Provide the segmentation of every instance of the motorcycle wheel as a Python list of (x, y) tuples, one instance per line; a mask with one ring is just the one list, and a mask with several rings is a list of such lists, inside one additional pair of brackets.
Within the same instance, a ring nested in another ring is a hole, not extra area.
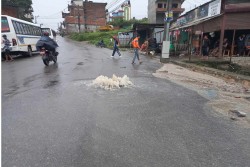
[(47, 56), (44, 56), (42, 59), (44, 64), (47, 66), (49, 65), (49, 60)]

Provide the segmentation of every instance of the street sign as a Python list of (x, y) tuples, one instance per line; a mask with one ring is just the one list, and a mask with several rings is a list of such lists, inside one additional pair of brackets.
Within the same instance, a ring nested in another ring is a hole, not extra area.
[(168, 14), (168, 12), (165, 12), (165, 22), (169, 22), (173, 20), (173, 12), (171, 10)]
[(173, 11), (168, 12), (170, 13), (166, 12), (165, 13), (165, 17), (167, 18), (170, 17), (168, 18), (173, 18)]
[(170, 18), (165, 18), (165, 22), (169, 22), (173, 20), (173, 18), (168, 17)]

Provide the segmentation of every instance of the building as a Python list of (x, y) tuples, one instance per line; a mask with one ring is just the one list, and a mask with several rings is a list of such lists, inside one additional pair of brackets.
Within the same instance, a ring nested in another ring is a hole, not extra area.
[(112, 12), (112, 16), (110, 17), (111, 21), (115, 21), (117, 19), (124, 19), (124, 11), (123, 10), (119, 10), (116, 12)]
[(184, 8), (181, 8), (181, 6), (184, 1), (185, 0), (148, 0), (148, 17), (149, 23), (154, 24), (163, 24), (165, 19), (166, 14), (165, 14), (168, 10), (168, 4), (169, 6), (169, 10), (172, 12), (173, 16), (173, 20), (176, 20), (184, 10)]
[[(211, 42), (210, 46), (210, 50), (218, 48), (218, 52), (214, 56), (223, 56), (236, 55), (238, 51), (237, 50), (237, 40), (241, 34), (246, 34), (244, 35), (250, 34), (250, 4), (249, 0), (212, 0), (188, 12), (182, 16), (181, 15), (173, 25), (172, 23), (171, 29), (174, 39), (179, 39), (175, 42), (183, 43), (182, 37), (180, 34), (187, 37), (186, 40), (189, 46), (190, 50), (196, 50), (197, 54), (201, 54), (202, 44), (203, 38), (205, 35), (208, 36)], [(229, 42), (227, 49), (223, 49), (223, 41), (226, 37)], [(249, 49), (248, 53), (244, 53), (249, 55)], [(215, 45), (218, 44), (218, 46)]]
[(124, 12), (124, 20), (129, 21), (127, 20), (131, 20), (131, 5), (130, 0), (128, 0), (124, 2), (121, 7), (122, 7), (122, 9)]
[(11, 3), (6, 3), (8, 4), (2, 4), (2, 9), (1, 13), (2, 15), (6, 15), (20, 19), (24, 19), (30, 21), (34, 18), (32, 12), (33, 12), (33, 8), (31, 6), (30, 8), (25, 10), (25, 8), (15, 5)]
[(108, 3), (95, 3), (91, 1), (85, 0), (86, 1), (80, 0), (72, 0), (70, 4), (68, 6), (68, 11), (70, 12), (62, 12), (62, 16), (64, 19), (63, 25), (64, 25), (66, 33), (76, 32), (80, 32), (95, 31), (101, 26), (105, 26), (106, 24), (106, 13), (105, 8), (107, 4)]
[[(120, 19), (127, 20), (125, 21), (131, 20), (131, 5), (130, 0), (125, 0), (121, 5), (117, 7), (112, 11), (111, 10), (112, 16), (109, 17), (109, 21), (114, 21), (116, 19)], [(115, 10), (120, 9), (117, 11)]]

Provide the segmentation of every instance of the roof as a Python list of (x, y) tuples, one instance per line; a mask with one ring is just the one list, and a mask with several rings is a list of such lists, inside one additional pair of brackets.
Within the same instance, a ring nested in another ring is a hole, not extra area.
[(182, 26), (178, 27), (175, 26), (171, 27), (170, 26), (170, 30), (176, 30), (185, 28), (190, 27), (196, 25), (197, 25), (204, 22), (218, 17), (222, 15), (223, 14), (218, 14), (220, 15), (212, 16), (214, 17), (205, 18), (198, 20), (193, 21), (188, 23)]
[(142, 23), (135, 23), (133, 26), (133, 30), (143, 30), (151, 28), (160, 27), (164, 27), (164, 24), (156, 24)]

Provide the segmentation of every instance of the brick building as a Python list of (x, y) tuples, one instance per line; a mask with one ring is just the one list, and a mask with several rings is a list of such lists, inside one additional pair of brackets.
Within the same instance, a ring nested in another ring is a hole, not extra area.
[(24, 15), (25, 9), (19, 6), (14, 5), (10, 4), (3, 4), (2, 7), (1, 15), (6, 15), (17, 18), (22, 19), (33, 19), (33, 14), (32, 16), (33, 8), (31, 7), (28, 9), (30, 13), (31, 14), (25, 14)]
[(107, 4), (108, 3), (93, 3), (95, 2), (84, 0), (86, 1), (80, 0), (72, 0), (70, 5), (69, 3), (68, 8), (68, 13), (63, 12), (61, 16), (65, 19), (64, 20), (63, 24), (65, 28), (67, 33), (76, 32), (96, 31), (100, 26), (105, 26), (106, 24), (106, 13), (105, 8)]

